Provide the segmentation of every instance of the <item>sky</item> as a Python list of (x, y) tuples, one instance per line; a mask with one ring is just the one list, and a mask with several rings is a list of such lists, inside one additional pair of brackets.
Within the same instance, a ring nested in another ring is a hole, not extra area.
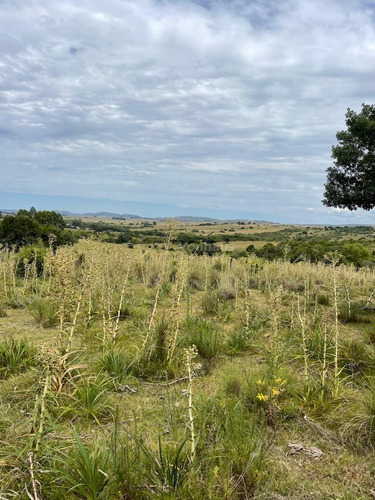
[(375, 2), (365, 0), (79, 0), (0, 0), (0, 208), (16, 209), (33, 205), (38, 209), (68, 210), (74, 212), (110, 211), (148, 216), (201, 215), (214, 217), (260, 219), (285, 223), (375, 223), (375, 212), (338, 210), (322, 206), (326, 168), (331, 164), (331, 148), (336, 142), (336, 132), (345, 128), (345, 114), (348, 107), (360, 112), (362, 103), (375, 104)]

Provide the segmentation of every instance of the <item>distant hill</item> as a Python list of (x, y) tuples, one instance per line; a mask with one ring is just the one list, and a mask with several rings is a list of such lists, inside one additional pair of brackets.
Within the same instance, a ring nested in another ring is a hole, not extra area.
[(109, 212), (81, 213), (74, 213), (67, 211), (56, 211), (59, 213), (63, 216), (68, 217), (94, 217), (115, 218), (126, 218), (137, 219), (141, 218), (140, 216), (132, 214), (121, 214)]
[[(200, 216), (190, 216), (186, 215), (188, 216), (182, 216), (170, 217), (170, 218), (181, 221), (182, 222), (219, 222), (220, 220), (218, 219)], [(162, 218), (159, 220), (165, 220), (169, 218), (167, 218)]]
[[(65, 217), (87, 217), (119, 219), (143, 219), (164, 221), (167, 219), (174, 219), (183, 222), (194, 222), (221, 223), (225, 222), (230, 223), (235, 223), (241, 221), (254, 224), (279, 224), (262, 220), (236, 219), (222, 219), (199, 216), (192, 216), (188, 215), (172, 217), (145, 217), (134, 214), (123, 214), (101, 211), (103, 212), (91, 212), (81, 213), (66, 211), (61, 211), (57, 210), (55, 211)], [(18, 212), (17, 210), (9, 209), (0, 209), (1, 213), (10, 215)]]

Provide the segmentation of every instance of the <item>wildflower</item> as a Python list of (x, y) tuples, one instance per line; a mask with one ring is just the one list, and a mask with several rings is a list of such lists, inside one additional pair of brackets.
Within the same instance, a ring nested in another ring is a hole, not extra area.
[(272, 394), (276, 396), (280, 394), (280, 390), (276, 388), (275, 388), (273, 389), (272, 390)]
[(256, 397), (261, 401), (266, 401), (270, 398), (268, 396), (263, 394), (264, 393), (258, 393)]
[(259, 379), (258, 381), (257, 379), (257, 384), (260, 385), (264, 385), (264, 381), (263, 381)]
[(279, 377), (280, 378), (276, 378), (275, 380), (278, 384), (283, 385), (286, 383), (286, 380)]

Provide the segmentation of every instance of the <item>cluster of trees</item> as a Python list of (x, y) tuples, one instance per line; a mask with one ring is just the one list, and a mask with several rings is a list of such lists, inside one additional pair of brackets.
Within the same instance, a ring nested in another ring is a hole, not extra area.
[(52, 243), (54, 247), (61, 245), (72, 244), (78, 240), (78, 235), (67, 229), (63, 217), (59, 214), (53, 211), (38, 211), (33, 207), (29, 210), (21, 209), (14, 215), (5, 216), (0, 222), (0, 245), (3, 247), (11, 247), (17, 250), (22, 247), (33, 245), (47, 246)]
[(286, 258), (291, 262), (295, 262), (299, 260), (307, 260), (314, 263), (325, 260), (326, 255), (330, 252), (337, 251), (342, 255), (342, 262), (346, 264), (353, 264), (358, 267), (366, 265), (373, 265), (375, 257), (374, 253), (371, 249), (360, 243), (352, 241), (338, 242), (319, 240), (311, 241), (293, 240), (286, 242), (282, 242), (276, 245), (269, 243), (256, 250), (253, 245), (249, 245), (246, 249), (247, 253), (254, 253), (259, 257), (271, 260)]

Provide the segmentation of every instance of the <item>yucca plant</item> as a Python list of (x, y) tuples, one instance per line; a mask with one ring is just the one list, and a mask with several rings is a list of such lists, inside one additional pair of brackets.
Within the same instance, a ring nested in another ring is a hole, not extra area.
[(249, 339), (247, 334), (244, 328), (240, 327), (241, 328), (238, 328), (232, 333), (228, 339), (228, 345), (233, 352), (238, 352), (245, 351), (249, 346)]
[(30, 307), (30, 311), (36, 322), (45, 328), (53, 327), (57, 325), (59, 321), (59, 309), (55, 303), (43, 298), (38, 297), (34, 300)]
[(212, 316), (216, 314), (217, 314), (219, 301), (217, 294), (213, 292), (206, 292), (201, 301), (201, 305), (203, 313), (207, 316)]
[(187, 346), (195, 345), (200, 356), (205, 359), (210, 360), (216, 358), (221, 351), (223, 344), (223, 337), (222, 333), (218, 327), (214, 322), (197, 317), (191, 317), (185, 322), (184, 327), (186, 332), (186, 336), (184, 342)]
[(112, 349), (103, 355), (99, 360), (99, 366), (100, 370), (104, 372), (110, 376), (116, 383), (122, 383), (125, 378), (130, 374), (134, 374), (135, 368), (129, 360), (128, 355), (124, 351), (117, 349)]
[(99, 418), (105, 410), (109, 410), (109, 406), (104, 404), (104, 398), (107, 392), (107, 381), (96, 377), (86, 377), (75, 385), (74, 404), (74, 412), (78, 415), (95, 420), (99, 425)]
[(76, 448), (72, 454), (63, 454), (60, 459), (58, 469), (59, 480), (66, 486), (67, 490), (73, 492), (81, 498), (88, 500), (97, 500), (104, 498), (109, 480), (109, 456), (106, 449), (105, 444), (97, 445), (91, 449), (87, 448), (77, 433), (73, 428)]
[(187, 438), (179, 444), (169, 446), (162, 443), (160, 436), (159, 436), (157, 452), (152, 451), (144, 444), (142, 444), (142, 449), (146, 458), (148, 465), (150, 468), (150, 478), (163, 492), (176, 491), (177, 489), (182, 483), (186, 475), (189, 463), (187, 454), (184, 451), (184, 447), (187, 441)]
[(17, 340), (12, 339), (0, 344), (0, 378), (6, 378), (11, 375), (14, 375), (23, 371), (34, 364), (35, 360), (36, 349), (29, 344), (25, 339)]
[(373, 376), (366, 379), (364, 386), (360, 386), (360, 390), (350, 390), (342, 398), (342, 402), (338, 406), (333, 418), (338, 428), (340, 435), (346, 440), (360, 447), (374, 450), (375, 446), (375, 379)]

